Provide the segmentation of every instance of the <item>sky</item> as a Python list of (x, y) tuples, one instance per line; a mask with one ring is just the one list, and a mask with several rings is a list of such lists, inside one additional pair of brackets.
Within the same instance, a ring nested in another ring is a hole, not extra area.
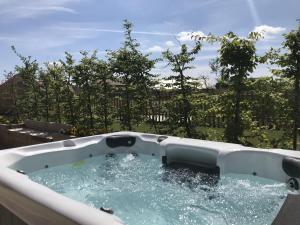
[[(122, 23), (125, 18), (134, 24), (134, 37), (141, 43), (140, 50), (151, 54), (151, 58), (161, 57), (161, 52), (167, 49), (177, 52), (181, 43), (190, 46), (194, 44), (190, 37), (190, 31), (203, 35), (210, 33), (222, 35), (231, 30), (244, 38), (251, 31), (263, 32), (264, 38), (257, 43), (258, 54), (262, 54), (272, 46), (279, 47), (282, 40), (282, 34), (296, 28), (298, 19), (300, 19), (300, 0), (294, 0), (164, 0), (55, 0), (0, 0), (0, 81), (5, 71), (13, 71), (15, 66), (22, 63), (9, 47), (13, 44), (22, 55), (31, 56), (39, 62), (42, 66), (44, 62), (53, 62), (63, 58), (65, 50), (71, 53), (79, 60), (79, 50), (92, 50), (97, 49), (100, 58), (105, 58), (105, 51), (118, 49), (122, 45), (123, 39)], [(188, 75), (195, 77), (208, 74), (214, 80), (214, 75), (210, 73), (209, 61), (217, 56), (218, 46), (205, 44), (200, 52), (196, 57), (194, 64), (195, 68), (189, 71)], [(165, 76), (171, 73), (167, 63), (163, 61), (157, 64), (154, 72)], [(261, 76), (270, 74), (268, 65), (260, 65), (251, 76)]]

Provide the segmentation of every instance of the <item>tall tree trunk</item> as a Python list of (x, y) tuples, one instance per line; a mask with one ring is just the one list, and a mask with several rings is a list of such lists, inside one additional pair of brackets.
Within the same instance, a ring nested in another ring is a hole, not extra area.
[(130, 94), (128, 89), (128, 85), (126, 84), (125, 94), (126, 96), (126, 111), (125, 120), (125, 124), (127, 127), (130, 132), (132, 130), (131, 121), (131, 115), (130, 100)]
[(299, 77), (300, 77), (299, 75), (295, 77), (294, 86), (294, 113), (293, 117), (294, 122), (293, 127), (293, 149), (296, 150), (297, 148), (297, 140), (298, 136), (299, 120), (300, 115), (299, 112), (299, 103), (300, 99), (299, 94), (300, 96), (299, 89)]
[(70, 111), (71, 122), (74, 127), (75, 125), (75, 115), (74, 110), (73, 99), (73, 95), (71, 89), (72, 91), (71, 76), (72, 75), (68, 74), (67, 86), (68, 90), (68, 103)]
[(69, 89), (71, 88), (68, 84), (67, 89), (68, 89), (67, 92), (67, 102), (69, 110), (70, 111), (69, 114), (67, 114), (69, 118), (68, 117), (68, 122), (71, 122), (72, 125), (75, 126), (75, 116), (74, 109), (73, 98), (72, 91)]
[(14, 78), (11, 89), (13, 103), (14, 105), (15, 114), (16, 112), (15, 119), (17, 121), (19, 121), (19, 111), (17, 101), (17, 96), (15, 84), (15, 80)]
[(46, 96), (46, 121), (49, 122), (49, 96), (47, 95), (49, 95), (48, 91), (48, 87), (46, 85), (45, 89), (46, 93), (45, 92)]
[(90, 128), (93, 129), (94, 127), (93, 116), (92, 107), (91, 98), (91, 94), (89, 90), (88, 93), (88, 112), (89, 116)]
[[(33, 88), (34, 102), (34, 107), (33, 112), (34, 110), (34, 115), (35, 119), (38, 119), (38, 103), (37, 92), (36, 88), (37, 88), (35, 84), (34, 86), (34, 83), (33, 84)], [(37, 82), (35, 80), (32, 82)]]
[(105, 130), (107, 133), (108, 129), (108, 104), (107, 83), (106, 79), (103, 80), (104, 90), (104, 124)]
[(190, 104), (187, 98), (186, 88), (185, 87), (184, 82), (184, 78), (183, 71), (181, 71), (180, 74), (180, 78), (181, 90), (183, 98), (183, 111), (184, 125), (186, 133), (188, 138), (192, 137), (190, 122), (189, 114), (190, 110)]
[(241, 82), (239, 82), (238, 86), (236, 89), (235, 101), (234, 116), (234, 126), (232, 127), (233, 131), (232, 130), (233, 134), (232, 141), (235, 143), (239, 143), (239, 138), (241, 135), (241, 126), (242, 128), (241, 119), (241, 113), (240, 106), (242, 90), (241, 89)]
[(70, 93), (69, 94), (68, 101), (70, 112), (71, 122), (73, 126), (75, 125), (75, 121), (74, 110), (73, 101), (72, 101), (73, 99)]
[(58, 91), (56, 90), (55, 98), (56, 102), (56, 119), (58, 123), (61, 123), (61, 116), (60, 101)]
[[(149, 105), (152, 115), (153, 117), (154, 115), (155, 111), (151, 100), (149, 90), (146, 84), (144, 84), (144, 86), (148, 100), (149, 100)], [(153, 118), (151, 119), (150, 120), (152, 125), (155, 131), (156, 134), (158, 131), (156, 124), (156, 120), (155, 122), (154, 118)], [(159, 99), (160, 101), (160, 96)]]

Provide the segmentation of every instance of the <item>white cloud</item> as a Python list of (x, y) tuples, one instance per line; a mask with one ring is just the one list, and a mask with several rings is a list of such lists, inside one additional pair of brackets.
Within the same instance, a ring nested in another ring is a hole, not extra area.
[(161, 52), (165, 50), (165, 49), (160, 46), (156, 45), (155, 45), (151, 47), (147, 49), (146, 48), (146, 52)]
[(182, 42), (189, 41), (193, 41), (192, 36), (205, 36), (205, 34), (201, 31), (190, 32), (186, 31), (183, 31), (179, 33), (178, 32), (177, 36), (176, 36), (179, 41), (184, 41)]
[[(115, 33), (119, 35), (122, 35), (124, 31), (116, 29), (108, 29), (98, 28), (98, 25), (94, 23), (67, 23), (63, 22), (58, 24), (43, 27), (39, 29), (30, 31), (30, 30), (21, 31), (16, 34), (3, 33), (2, 35), (0, 32), (0, 43), (2, 42), (9, 46), (10, 45), (22, 46), (25, 50), (41, 50), (57, 48), (58, 47), (70, 45), (85, 39), (94, 39), (98, 37), (103, 33)], [(161, 52), (167, 49), (165, 43), (162, 43), (162, 45), (148, 45), (148, 49), (144, 50), (144, 52)], [(147, 31), (136, 31), (132, 33), (144, 35), (163, 35), (164, 33), (155, 32)], [(172, 40), (167, 44), (172, 45)]]
[(39, 29), (40, 30), (26, 31), (20, 32), (16, 35), (10, 35), (0, 36), (0, 42), (2, 42), (9, 46), (10, 45), (21, 46), (24, 50), (31, 51), (36, 51), (47, 50), (58, 47), (65, 46), (72, 44), (84, 39), (91, 39), (97, 37), (97, 33), (87, 30), (69, 30), (67, 33), (66, 30), (61, 29), (57, 29), (57, 27), (50, 26)]
[[(95, 25), (84, 24), (68, 23), (70, 24), (65, 24), (62, 26), (55, 26), (56, 29), (66, 30), (83, 31), (97, 32), (112, 33), (124, 33), (124, 30), (112, 29), (107, 29), (99, 28), (95, 27)], [(165, 36), (174, 36), (173, 34), (169, 33), (150, 31), (132, 31), (132, 34), (148, 35)]]
[(165, 45), (168, 47), (174, 47), (175, 45), (173, 41), (168, 41), (164, 43), (166, 44)]
[(211, 44), (206, 44), (205, 46), (204, 44), (201, 50), (201, 52), (217, 52), (220, 48), (219, 44), (209, 45)]
[(14, 17), (10, 19), (14, 20), (26, 18), (33, 18), (37, 16), (46, 14), (54, 12), (60, 12), (76, 14), (76, 11), (70, 8), (58, 6), (48, 6), (46, 7), (21, 7), (11, 8), (4, 10), (0, 10), (0, 16), (7, 17), (7, 15), (9, 19), (14, 13)]
[(78, 2), (80, 0), (42, 0), (44, 1), (32, 0), (23, 1), (13, 0), (8, 1), (6, 0), (2, 0), (0, 3), (0, 20), (3, 22), (8, 21), (12, 21), (20, 19), (29, 18), (35, 18), (35, 17), (55, 12), (72, 13), (76, 13), (75, 10), (66, 6), (72, 3)]
[(287, 29), (283, 27), (275, 27), (267, 25), (262, 25), (260, 26), (256, 26), (253, 31), (256, 32), (260, 33), (264, 38), (269, 40), (270, 39), (274, 39), (276, 36), (277, 35), (282, 33)]
[(0, 36), (0, 41), (11, 41), (12, 39), (15, 40), (15, 38), (14, 37), (6, 36)]
[(257, 77), (268, 76), (272, 76), (271, 68), (272, 70), (272, 68), (276, 68), (275, 66), (271, 65), (271, 66), (264, 64), (259, 64), (254, 71), (250, 76), (251, 77)]
[(206, 55), (198, 56), (194, 59), (197, 61), (207, 61), (211, 59), (213, 59), (217, 57), (217, 54), (213, 54), (215, 55)]
[(35, 13), (39, 11), (43, 11), (43, 13), (46, 11), (54, 11), (61, 12), (76, 13), (76, 11), (72, 9), (67, 7), (57, 6), (46, 6), (44, 7), (20, 7), (21, 10), (26, 10), (30, 12), (31, 10), (31, 14)]

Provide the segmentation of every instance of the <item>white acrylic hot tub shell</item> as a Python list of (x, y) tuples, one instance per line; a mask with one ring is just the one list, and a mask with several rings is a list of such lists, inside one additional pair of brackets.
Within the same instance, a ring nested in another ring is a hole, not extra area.
[[(122, 225), (121, 219), (63, 196), (53, 191), (46, 187), (32, 181), (22, 174), (15, 171), (22, 170), (28, 173), (45, 168), (45, 165), (51, 167), (81, 160), (92, 156), (110, 153), (133, 152), (149, 154), (154, 154), (158, 156), (167, 156), (168, 160), (186, 162), (215, 164), (219, 166), (221, 175), (228, 173), (238, 173), (251, 174), (254, 172), (259, 176), (285, 182), (290, 178), (284, 172), (281, 165), (283, 157), (288, 156), (300, 158), (300, 152), (284, 150), (270, 150), (251, 148), (235, 144), (189, 139), (174, 137), (169, 137), (160, 143), (157, 142), (158, 135), (129, 132), (120, 132), (110, 134), (100, 135), (57, 142), (24, 147), (0, 151), (0, 204), (12, 212), (28, 224), (39, 225), (61, 224), (112, 225)], [(130, 147), (119, 147), (112, 149), (106, 145), (105, 138), (112, 135), (128, 135), (136, 137), (136, 142), (134, 146)]]

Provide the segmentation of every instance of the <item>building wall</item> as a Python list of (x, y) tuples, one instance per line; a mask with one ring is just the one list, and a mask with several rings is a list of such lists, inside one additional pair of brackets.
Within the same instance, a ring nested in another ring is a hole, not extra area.
[(14, 96), (21, 95), (23, 94), (24, 87), (22, 77), (21, 79), (21, 75), (15, 75), (2, 84), (0, 86), (0, 114), (4, 114), (14, 109)]

